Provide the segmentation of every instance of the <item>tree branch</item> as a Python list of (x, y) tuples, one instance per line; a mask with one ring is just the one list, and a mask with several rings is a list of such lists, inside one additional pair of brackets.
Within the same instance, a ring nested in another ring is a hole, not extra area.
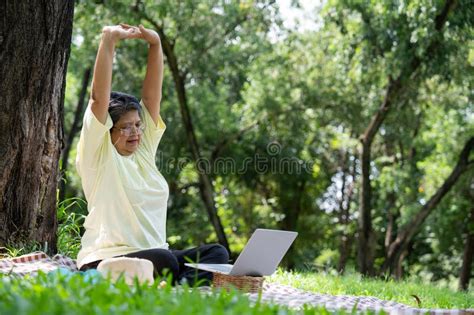
[[(223, 139), (216, 145), (211, 154), (211, 162), (214, 162), (218, 157), (225, 147), (233, 141), (240, 138), (244, 133), (252, 129), (257, 126), (265, 119), (268, 117), (264, 117), (244, 128), (240, 130), (235, 134), (227, 138)], [(308, 107), (291, 107), (293, 108), (277, 111), (273, 113), (273, 114), (278, 116), (284, 114), (298, 110), (304, 111)]]
[[(471, 152), (474, 148), (474, 137), (471, 137), (466, 143), (460, 154), (458, 161), (451, 173), (444, 182), (415, 216), (414, 218), (401, 229), (396, 238), (389, 247), (386, 262), (393, 261), (398, 256), (408, 244), (419, 229), (422, 224), (429, 215), (441, 201), (454, 185), (461, 175), (466, 171), (471, 168), (468, 159)], [(388, 267), (388, 265), (384, 265), (384, 269)]]
[(252, 129), (258, 125), (260, 121), (257, 121), (244, 128), (240, 130), (235, 134), (230, 137), (222, 139), (215, 147), (211, 154), (211, 158), (210, 159), (212, 164), (216, 159), (217, 159), (220, 154), (227, 145), (240, 138), (246, 132)]
[[(417, 71), (421, 65), (422, 59), (416, 55), (414, 50), (411, 48), (411, 60), (402, 69), (402, 71), (395, 80), (389, 75), (389, 81), (382, 104), (371, 120), (368, 127), (360, 138), (362, 145), (360, 161), (361, 161), (362, 177), (360, 199), (359, 228), (358, 255), (358, 263), (360, 271), (364, 274), (373, 274), (373, 262), (375, 250), (373, 240), (372, 215), (371, 217), (372, 203), (372, 192), (370, 175), (371, 151), (371, 146), (375, 136), (397, 97), (408, 86), (407, 79), (416, 75)], [(440, 14), (435, 17), (435, 29), (440, 33), (448, 17), (449, 13), (454, 6), (456, 0), (447, 0)], [(430, 56), (439, 47), (439, 37), (435, 37), (424, 52), (423, 57)]]

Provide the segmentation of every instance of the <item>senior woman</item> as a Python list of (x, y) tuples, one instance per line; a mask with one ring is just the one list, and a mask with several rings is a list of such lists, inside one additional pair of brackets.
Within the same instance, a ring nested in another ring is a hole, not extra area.
[[(209, 244), (185, 250), (170, 250), (166, 241), (166, 216), (169, 191), (166, 180), (156, 167), (155, 160), (156, 151), (166, 126), (160, 115), (160, 107), (163, 76), (163, 57), (160, 38), (157, 33), (140, 25), (139, 27), (121, 24), (104, 27), (95, 63), (90, 101), (84, 115), (83, 125), (77, 149), (76, 165), (88, 204), (88, 214), (84, 222), (85, 232), (81, 241), (81, 249), (78, 255), (77, 264), (81, 271), (94, 268), (104, 259), (114, 257), (132, 257), (150, 260), (153, 264), (155, 277), (162, 277), (166, 270), (172, 273), (173, 283), (186, 279), (192, 285), (197, 280), (206, 285), (212, 278), (212, 274), (184, 266), (186, 258), (203, 263), (227, 263), (229, 258), (226, 249), (218, 244)], [(116, 42), (126, 39), (138, 39), (146, 41), (149, 46), (147, 68), (142, 90), (141, 101), (131, 95), (111, 91), (113, 59)]]

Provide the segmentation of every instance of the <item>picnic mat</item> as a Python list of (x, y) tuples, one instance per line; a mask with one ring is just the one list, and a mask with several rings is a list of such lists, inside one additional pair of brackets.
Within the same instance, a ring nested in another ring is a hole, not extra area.
[(61, 268), (65, 268), (71, 271), (78, 271), (75, 260), (63, 255), (57, 254), (51, 258), (45, 253), (39, 251), (12, 258), (0, 259), (0, 273), (17, 275), (19, 276), (23, 276), (27, 274), (36, 275), (40, 270), (46, 273)]
[[(390, 314), (444, 314), (455, 315), (474, 314), (474, 309), (463, 310), (441, 309), (428, 309), (416, 308), (403, 304), (392, 301), (387, 301), (368, 296), (352, 296), (344, 295), (336, 296), (306, 291), (289, 286), (268, 282), (263, 285), (262, 293), (246, 293), (249, 299), (255, 303), (260, 299), (261, 302), (272, 303), (287, 306), (294, 309), (301, 309), (306, 305), (312, 307), (324, 307), (330, 311), (336, 311), (342, 309), (351, 312), (354, 310), (361, 312), (368, 311), (373, 311), (378, 312), (382, 310)], [(51, 258), (43, 252), (36, 252), (14, 258), (0, 259), (0, 273), (22, 276), (27, 274), (36, 275), (40, 269), (44, 272), (48, 272), (60, 269), (65, 269), (71, 272), (78, 271), (75, 260), (63, 255), (57, 254)], [(213, 291), (211, 287), (202, 287), (198, 289), (205, 294), (212, 294)]]
[[(350, 313), (354, 310), (358, 312), (374, 311), (377, 312), (383, 311), (389, 314), (445, 314), (449, 315), (462, 314), (474, 314), (474, 309), (461, 310), (449, 309), (430, 309), (416, 308), (403, 304), (392, 301), (388, 301), (368, 296), (359, 296), (337, 295), (337, 296), (306, 291), (289, 286), (273, 283), (264, 283), (260, 301), (262, 302), (273, 303), (286, 306), (295, 309), (303, 309), (304, 305), (315, 307), (324, 307), (329, 311), (337, 311), (342, 309)], [(251, 301), (256, 302), (259, 298), (259, 293), (245, 293)], [(203, 291), (212, 292), (212, 287), (202, 287)]]

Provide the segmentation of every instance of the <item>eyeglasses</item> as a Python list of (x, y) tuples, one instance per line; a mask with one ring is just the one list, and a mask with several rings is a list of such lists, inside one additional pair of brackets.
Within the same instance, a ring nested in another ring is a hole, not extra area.
[(138, 126), (130, 126), (123, 128), (111, 127), (117, 129), (120, 131), (121, 135), (125, 136), (129, 137), (128, 136), (132, 135), (132, 130), (137, 132), (136, 133), (139, 135), (143, 134), (143, 133), (145, 129), (145, 125), (141, 124)]

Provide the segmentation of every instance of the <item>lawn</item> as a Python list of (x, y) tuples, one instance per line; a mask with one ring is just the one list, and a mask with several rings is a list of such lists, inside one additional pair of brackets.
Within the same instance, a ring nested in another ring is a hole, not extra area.
[[(183, 286), (176, 288), (169, 286), (158, 288), (158, 282), (151, 286), (136, 284), (130, 287), (122, 281), (113, 284), (93, 271), (84, 273), (58, 273), (42, 274), (33, 278), (16, 278), (0, 275), (0, 314), (150, 314), (302, 314), (323, 314), (328, 312), (323, 309), (306, 308), (298, 311), (279, 306), (260, 303), (253, 303), (243, 294), (236, 292), (215, 291), (211, 294), (204, 294), (200, 291)], [(356, 275), (338, 276), (310, 273), (291, 273), (279, 271), (266, 281), (290, 285), (309, 291), (337, 295), (368, 295), (391, 300), (417, 307), (416, 299), (410, 295), (416, 295), (421, 300), (423, 308), (474, 308), (474, 292), (462, 293), (409, 281), (400, 282), (366, 279)]]
[(472, 289), (466, 293), (454, 291), (449, 289), (423, 283), (422, 281), (414, 279), (410, 279), (402, 281), (396, 281), (392, 279), (386, 281), (382, 280), (362, 277), (360, 274), (355, 273), (343, 276), (328, 275), (323, 273), (292, 273), (279, 271), (267, 280), (293, 286), (297, 288), (309, 291), (327, 294), (340, 295), (374, 296), (380, 299), (394, 301), (415, 307), (420, 307), (418, 304), (414, 295), (421, 301), (421, 308), (457, 308), (461, 309), (474, 308), (474, 292)]

